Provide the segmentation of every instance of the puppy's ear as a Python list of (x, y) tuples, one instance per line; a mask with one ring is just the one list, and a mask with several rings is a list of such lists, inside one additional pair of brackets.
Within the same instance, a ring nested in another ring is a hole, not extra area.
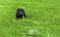
[(24, 14), (24, 17), (26, 17), (26, 14)]

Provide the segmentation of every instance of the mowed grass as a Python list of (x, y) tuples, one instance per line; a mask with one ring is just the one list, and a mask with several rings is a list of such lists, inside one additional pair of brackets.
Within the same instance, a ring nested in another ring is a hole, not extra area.
[[(36, 35), (38, 36), (37, 37), (60, 37), (60, 4), (59, 6), (60, 1), (58, 0), (39, 0), (41, 1), (37, 0), (0, 0), (0, 37), (33, 37), (33, 36), (32, 34), (32, 36), (27, 36), (31, 34), (27, 33), (30, 31), (28, 30), (33, 30), (37, 31), (33, 33), (36, 33), (34, 35)], [(16, 16), (15, 18), (16, 14), (15, 16), (16, 12), (16, 9), (19, 8), (24, 8), (27, 16), (26, 18), (16, 20)], [(22, 34), (23, 33), (25, 34)], [(36, 37), (36, 36), (34, 36), (35, 37)]]

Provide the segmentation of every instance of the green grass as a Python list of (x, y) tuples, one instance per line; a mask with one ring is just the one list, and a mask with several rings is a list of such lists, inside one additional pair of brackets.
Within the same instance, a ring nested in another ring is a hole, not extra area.
[[(59, 0), (0, 0), (0, 37), (29, 37), (29, 36), (27, 36), (28, 35), (28, 32), (29, 30), (34, 30), (38, 32), (35, 32), (36, 35), (37, 35), (37, 37), (60, 37), (60, 1)], [(26, 18), (20, 19), (19, 20), (16, 20), (15, 15), (16, 14), (16, 9), (19, 8), (23, 7), (25, 9), (25, 12), (26, 12), (27, 16)], [(33, 36), (30, 36), (30, 37), (33, 37)], [(23, 35), (22, 33), (24, 33)], [(36, 37), (35, 35), (34, 37)], [(26, 33), (27, 33), (27, 34)], [(30, 34), (29, 35), (30, 35)]]

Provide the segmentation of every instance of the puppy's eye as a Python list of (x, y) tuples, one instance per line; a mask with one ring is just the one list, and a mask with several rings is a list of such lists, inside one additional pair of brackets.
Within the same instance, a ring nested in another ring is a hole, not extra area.
[(22, 11), (24, 10), (19, 10)]

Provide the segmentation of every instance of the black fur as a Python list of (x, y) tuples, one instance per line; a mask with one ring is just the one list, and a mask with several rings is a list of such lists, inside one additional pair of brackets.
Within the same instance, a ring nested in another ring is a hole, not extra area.
[(17, 18), (22, 18), (23, 16), (26, 17), (26, 15), (24, 9), (20, 8), (18, 8), (16, 12), (16, 18), (19, 19)]

